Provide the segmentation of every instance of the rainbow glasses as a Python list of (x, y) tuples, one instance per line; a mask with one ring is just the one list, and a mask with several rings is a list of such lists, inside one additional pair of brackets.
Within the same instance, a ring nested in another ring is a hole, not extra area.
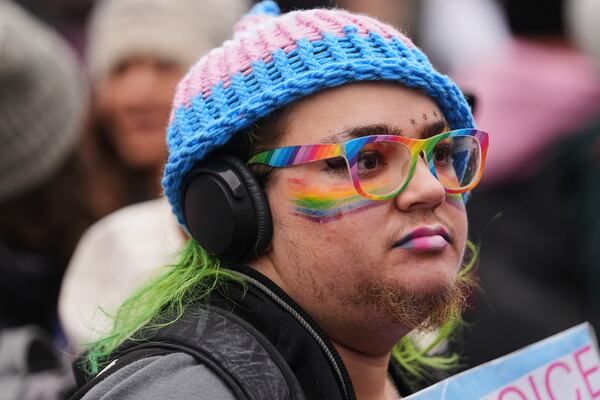
[(349, 173), (356, 190), (362, 197), (373, 200), (387, 200), (397, 195), (405, 189), (414, 173), (419, 156), (423, 154), (431, 172), (445, 188), (447, 193), (464, 193), (474, 188), (480, 180), (484, 167), (488, 144), (488, 136), (486, 132), (474, 129), (460, 129), (439, 134), (426, 139), (416, 139), (392, 135), (373, 135), (355, 138), (339, 144), (318, 144), (284, 147), (260, 152), (251, 157), (247, 164), (263, 164), (275, 167), (284, 167), (324, 160), (331, 170), (345, 173), (346, 168)]

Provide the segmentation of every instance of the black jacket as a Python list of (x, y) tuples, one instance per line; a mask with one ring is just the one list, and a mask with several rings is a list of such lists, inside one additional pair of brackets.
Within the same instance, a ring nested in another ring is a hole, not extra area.
[[(74, 398), (79, 398), (93, 386), (117, 370), (138, 359), (173, 352), (185, 352), (192, 355), (219, 376), (239, 399), (300, 399), (355, 400), (354, 388), (341, 358), (327, 337), (316, 324), (296, 303), (271, 281), (250, 267), (242, 266), (232, 269), (244, 277), (246, 287), (234, 282), (225, 283), (212, 293), (207, 304), (196, 304), (188, 308), (182, 317), (175, 322), (151, 334), (142, 330), (137, 336), (151, 337), (150, 341), (130, 340), (123, 344), (115, 353), (116, 362), (112, 367), (84, 385)], [(399, 392), (405, 396), (422, 388), (428, 383), (408, 378), (396, 362), (391, 361), (389, 369), (390, 375), (396, 383)]]

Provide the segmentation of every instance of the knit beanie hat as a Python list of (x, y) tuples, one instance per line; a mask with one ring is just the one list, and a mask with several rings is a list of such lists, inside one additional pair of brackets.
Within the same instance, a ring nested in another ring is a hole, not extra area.
[(339, 10), (317, 9), (291, 12), (280, 16), (278, 7), (271, 1), (265, 1), (256, 5), (247, 16), (238, 23), (236, 36), (200, 59), (178, 85), (167, 133), (169, 156), (164, 172), (163, 188), (180, 223), (183, 224), (181, 186), (184, 178), (194, 165), (216, 148), (228, 142), (234, 134), (250, 126), (259, 119), (296, 100), (327, 88), (360, 81), (388, 81), (419, 89), (435, 100), (452, 128), (475, 127), (471, 111), (462, 93), (450, 79), (434, 70), (424, 54), (406, 37), (392, 27), (372, 18)]
[(88, 35), (87, 62), (92, 80), (96, 82), (106, 79), (120, 63), (132, 56), (148, 56), (177, 64), (186, 69), (191, 65), (203, 54), (212, 48), (221, 44), (230, 35), (232, 26), (249, 8), (248, 0), (101, 0), (92, 13)]
[(4, 202), (34, 187), (57, 171), (71, 152), (78, 136), (85, 100), (84, 80), (74, 53), (58, 35), (12, 2), (3, 0), (0, 5), (0, 202)]

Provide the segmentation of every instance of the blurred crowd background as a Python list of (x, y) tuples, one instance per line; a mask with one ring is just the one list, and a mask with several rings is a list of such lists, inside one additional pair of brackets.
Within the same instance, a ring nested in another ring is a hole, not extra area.
[[(160, 193), (161, 169), (166, 157), (165, 132), (175, 85), (194, 61), (229, 37), (235, 23), (253, 4), (248, 0), (0, 0), (0, 389), (0, 399), (66, 399), (73, 386), (69, 363), (109, 327), (110, 319), (121, 301), (148, 277), (169, 263), (186, 240)], [(471, 98), (478, 127), (492, 134), (484, 180), (469, 200), (470, 238), (479, 248), (477, 275), (481, 289), (473, 293), (464, 323), (449, 348), (463, 353), (461, 368), (466, 369), (508, 353), (587, 320), (600, 332), (600, 1), (591, 0), (477, 0), (279, 0), (282, 10), (337, 6), (378, 17), (406, 32), (430, 57), (436, 68), (451, 76)]]

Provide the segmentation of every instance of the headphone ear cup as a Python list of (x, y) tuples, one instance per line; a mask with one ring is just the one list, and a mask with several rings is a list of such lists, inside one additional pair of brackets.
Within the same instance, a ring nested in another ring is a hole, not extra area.
[(272, 218), (269, 205), (264, 191), (254, 174), (246, 164), (238, 158), (223, 154), (222, 159), (233, 167), (234, 171), (238, 173), (244, 183), (251, 200), (254, 210), (256, 222), (256, 239), (252, 251), (253, 255), (257, 256), (263, 253), (267, 248), (271, 242), (273, 230)]
[(227, 155), (216, 155), (201, 162), (189, 173), (183, 186), (183, 205), (184, 217), (189, 233), (205, 250), (226, 262), (242, 262), (259, 256), (269, 245), (272, 235), (272, 223), (270, 210), (263, 190), (253, 173), (240, 159)]

